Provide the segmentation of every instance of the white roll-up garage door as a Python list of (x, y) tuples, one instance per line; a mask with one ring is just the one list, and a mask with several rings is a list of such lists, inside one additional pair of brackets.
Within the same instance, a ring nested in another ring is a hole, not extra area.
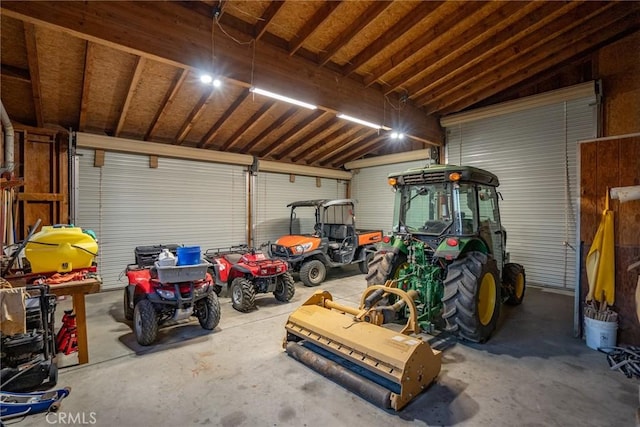
[(489, 170), (500, 178), (499, 190), (504, 199), (501, 204), (501, 218), (508, 235), (507, 246), (512, 261), (525, 265), (528, 283), (550, 287), (571, 289), (575, 287), (577, 258), (576, 228), (579, 215), (579, 188), (577, 166), (577, 141), (597, 136), (597, 105), (594, 85), (590, 96), (583, 96), (576, 99), (557, 100), (549, 104), (467, 120), (457, 121), (443, 118), (447, 130), (447, 163), (474, 166)]
[(389, 173), (401, 172), (411, 168), (424, 167), (428, 164), (428, 160), (423, 160), (362, 168), (352, 177), (352, 195), (358, 202), (356, 209), (356, 224), (359, 229), (371, 229), (382, 230), (385, 234), (391, 231), (393, 224), (393, 207), (396, 195), (388, 184), (387, 180)]
[(275, 241), (281, 236), (289, 233), (290, 208), (286, 208), (288, 204), (295, 201), (318, 199), (338, 199), (345, 198), (347, 181), (325, 178), (320, 178), (320, 187), (317, 186), (317, 178), (308, 176), (296, 176), (293, 183), (290, 179), (290, 175), (274, 173), (260, 172), (256, 177), (256, 196), (254, 245), (258, 246), (269, 241)]
[(246, 242), (246, 217), (246, 174), (242, 166), (164, 158), (158, 159), (158, 168), (149, 168), (149, 156), (106, 152), (104, 166), (94, 168), (94, 150), (78, 148), (79, 162), (79, 195), (76, 225), (95, 230), (99, 241), (99, 270), (103, 280), (103, 289), (111, 289), (124, 286), (126, 278), (118, 279), (128, 264), (135, 262), (134, 247), (144, 245), (171, 244), (198, 245), (204, 250), (209, 247), (226, 246)]

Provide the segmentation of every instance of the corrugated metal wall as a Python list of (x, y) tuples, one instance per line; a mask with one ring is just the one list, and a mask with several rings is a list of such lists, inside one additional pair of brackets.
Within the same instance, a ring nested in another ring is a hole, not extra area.
[(141, 245), (170, 244), (200, 245), (203, 250), (209, 247), (237, 244), (246, 242), (246, 172), (239, 166), (164, 158), (160, 158), (158, 168), (149, 168), (149, 156), (106, 152), (104, 167), (94, 167), (94, 150), (79, 149), (80, 161), (78, 213), (76, 225), (95, 230), (99, 240), (99, 268), (103, 281), (103, 289), (110, 289), (126, 285), (118, 278), (128, 263), (134, 263), (134, 248)]
[(501, 217), (508, 234), (507, 249), (511, 254), (511, 260), (525, 265), (528, 283), (558, 288), (574, 289), (576, 269), (576, 251), (567, 245), (576, 246), (576, 230), (579, 211), (579, 198), (577, 178), (577, 141), (596, 137), (596, 101), (595, 96), (578, 99), (453, 125), (447, 128), (447, 163), (469, 165), (489, 170), (498, 176), (501, 184), (499, 190), (504, 198), (501, 204)]
[(316, 177), (295, 176), (295, 182), (290, 182), (290, 176), (285, 174), (260, 172), (256, 177), (256, 198), (254, 243), (256, 246), (269, 241), (275, 241), (281, 236), (289, 233), (290, 208), (285, 207), (290, 203), (295, 201), (317, 199), (336, 199), (345, 198), (347, 182), (339, 180), (322, 178), (320, 187), (316, 187)]
[(362, 229), (381, 229), (385, 233), (390, 232), (392, 228), (393, 216), (393, 207), (395, 198), (395, 194), (387, 182), (387, 178), (390, 173), (401, 172), (410, 168), (426, 166), (428, 161), (426, 160), (363, 168), (354, 174), (352, 181), (352, 196), (359, 201), (356, 207), (356, 220), (357, 228)]

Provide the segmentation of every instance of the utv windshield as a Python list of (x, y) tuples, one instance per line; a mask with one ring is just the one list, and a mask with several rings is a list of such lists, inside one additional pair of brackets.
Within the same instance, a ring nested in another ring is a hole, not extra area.
[(394, 223), (397, 230), (401, 232), (410, 232), (416, 234), (441, 235), (445, 233), (458, 235), (465, 234), (472, 234), (477, 220), (475, 190), (472, 184), (446, 183), (404, 186), (399, 188), (396, 194), (396, 199), (394, 215)]

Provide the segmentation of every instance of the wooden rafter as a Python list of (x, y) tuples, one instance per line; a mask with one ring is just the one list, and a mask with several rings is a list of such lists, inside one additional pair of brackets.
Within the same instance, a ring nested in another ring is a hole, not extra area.
[(266, 157), (270, 155), (277, 160), (278, 160), (284, 157), (284, 151), (281, 155), (276, 152), (284, 147), (284, 143), (290, 139), (294, 138), (302, 132), (315, 121), (328, 114), (327, 112), (320, 110), (315, 110), (307, 117), (301, 121), (295, 126), (284, 134), (261, 152), (259, 157)]
[(213, 85), (204, 89), (200, 98), (194, 106), (182, 125), (175, 138), (174, 145), (181, 145), (208, 104), (214, 92)]
[(386, 47), (397, 39), (398, 35), (408, 31), (419, 23), (440, 6), (443, 2), (429, 1), (419, 2), (415, 9), (410, 11), (394, 25), (390, 28), (358, 54), (349, 61), (342, 69), (342, 74), (347, 77), (375, 56)]
[(232, 104), (222, 115), (204, 136), (198, 145), (198, 148), (206, 148), (213, 143), (214, 139), (222, 125), (229, 119), (240, 106), (248, 96), (250, 92), (248, 88), (245, 88)]
[(176, 71), (173, 79), (160, 104), (160, 106), (151, 122), (143, 140), (147, 141), (151, 139), (156, 130), (161, 118), (165, 115), (172, 103), (175, 97), (180, 90), (188, 74), (186, 69), (181, 68)]
[(83, 83), (80, 107), (80, 112), (78, 122), (78, 128), (81, 132), (85, 130), (87, 114), (89, 94), (91, 81), (94, 69), (95, 55), (95, 48), (92, 42), (87, 41), (85, 45), (85, 56), (83, 76)]
[(301, 34), (296, 35), (289, 44), (289, 55), (294, 55), (296, 52), (304, 43), (333, 12), (342, 2), (337, 0), (322, 3), (321, 7), (316, 12), (305, 24), (302, 30)]
[(273, 20), (277, 14), (285, 4), (284, 0), (280, 1), (272, 1), (262, 15), (259, 20), (254, 29), (254, 37), (256, 41), (260, 39), (265, 32), (268, 26)]
[(0, 67), (0, 72), (2, 77), (24, 82), (27, 83), (31, 83), (31, 79), (30, 75), (29, 70), (13, 66), (6, 64), (2, 64)]
[(236, 145), (242, 136), (256, 126), (259, 122), (275, 105), (275, 101), (268, 101), (263, 104), (259, 110), (255, 113), (237, 129), (235, 133), (220, 147), (220, 151), (226, 151)]
[(142, 74), (142, 70), (144, 66), (145, 62), (145, 58), (141, 57), (137, 57), (133, 75), (132, 75), (131, 79), (127, 93), (126, 98), (122, 107), (120, 116), (116, 128), (115, 135), (117, 138), (120, 134), (124, 125), (129, 108), (137, 87), (140, 78)]
[(339, 141), (336, 143), (328, 145), (321, 150), (316, 153), (314, 157), (314, 162), (320, 163), (334, 155), (339, 151), (342, 151), (357, 144), (360, 141), (370, 136), (375, 133), (377, 136), (377, 131), (373, 129), (365, 127), (361, 129), (355, 134), (349, 137), (348, 140), (343, 141)]
[(360, 141), (358, 145), (358, 149), (354, 151), (349, 149), (345, 149), (337, 150), (335, 154), (320, 164), (324, 166), (340, 164), (344, 163), (348, 160), (354, 160), (371, 151), (373, 146), (387, 136), (385, 135), (376, 133)]
[(286, 124), (294, 115), (298, 109), (297, 107), (291, 107), (287, 111), (271, 124), (267, 127), (256, 137), (251, 141), (244, 146), (245, 153), (250, 153), (253, 149), (269, 135), (277, 129)]
[(296, 156), (291, 159), (295, 163), (296, 163), (303, 159), (306, 159), (309, 155), (311, 153), (321, 148), (334, 141), (335, 138), (349, 132), (353, 132), (356, 127), (351, 124), (342, 122), (343, 123), (329, 134), (317, 141), (312, 145), (308, 145), (304, 151), (302, 151)]
[(468, 95), (450, 101), (442, 102), (440, 109), (446, 113), (453, 112), (474, 104), (480, 100), (500, 92), (529, 77), (548, 68), (554, 63), (561, 62), (580, 54), (591, 47), (607, 42), (613, 38), (617, 38), (620, 34), (638, 30), (640, 26), (640, 12), (631, 12), (622, 6), (600, 13), (593, 18), (594, 23), (589, 23), (585, 26), (591, 30), (586, 32), (583, 27), (574, 29), (565, 36), (574, 41), (568, 48), (563, 42), (565, 38), (555, 39), (538, 48), (528, 56), (524, 64), (526, 72), (518, 71), (512, 69), (498, 80), (491, 79), (491, 86), (481, 86), (476, 85), (472, 86)]
[(364, 80), (365, 86), (370, 85), (391, 71), (403, 65), (426, 47), (431, 48), (433, 43), (437, 43), (439, 37), (443, 37), (445, 34), (442, 29), (450, 29), (460, 22), (465, 20), (465, 17), (471, 17), (486, 7), (493, 6), (491, 2), (461, 2), (454, 13), (447, 14), (443, 20), (439, 21), (434, 25), (426, 29), (420, 36), (413, 40), (397, 52), (392, 55), (375, 68), (375, 72), (371, 75), (366, 76)]
[(306, 149), (314, 144), (314, 139), (324, 132), (332, 129), (339, 124), (339, 119), (334, 116), (326, 122), (320, 126), (316, 128), (310, 132), (304, 135), (304, 141), (294, 145), (296, 146), (286, 154), (286, 157), (292, 158), (296, 158), (298, 154), (306, 150)]
[(29, 68), (29, 72), (31, 79), (31, 83), (34, 107), (36, 119), (37, 127), (44, 127), (44, 122), (43, 109), (41, 95), (41, 89), (39, 65), (36, 38), (36, 26), (30, 23), (25, 23), (24, 28), (26, 49)]
[[(416, 104), (424, 105), (434, 99), (438, 93), (451, 86), (452, 78), (458, 86), (462, 84), (461, 76), (468, 78), (474, 78), (468, 71), (474, 66), (481, 72), (483, 67), (482, 61), (489, 60), (492, 65), (497, 60), (503, 61), (513, 56), (514, 48), (509, 47), (526, 46), (525, 43), (533, 37), (535, 32), (545, 28), (559, 18), (560, 25), (565, 25), (575, 17), (565, 19), (561, 18), (578, 6), (579, 2), (571, 2), (561, 5), (554, 3), (534, 2), (542, 6), (527, 14), (523, 15), (516, 21), (498, 33), (480, 43), (477, 47), (458, 56), (446, 66), (432, 72), (429, 76), (428, 82), (422, 82), (423, 88), (416, 88), (412, 96), (424, 94), (415, 99)], [(598, 9), (601, 5), (594, 2), (586, 6)], [(524, 38), (524, 42), (518, 42)], [(495, 57), (500, 54), (500, 58)]]
[(325, 52), (321, 55), (319, 55), (318, 64), (322, 66), (324, 65), (343, 47), (368, 25), (387, 9), (393, 2), (389, 1), (376, 1), (363, 13), (355, 23), (347, 28), (332, 41), (324, 50)]

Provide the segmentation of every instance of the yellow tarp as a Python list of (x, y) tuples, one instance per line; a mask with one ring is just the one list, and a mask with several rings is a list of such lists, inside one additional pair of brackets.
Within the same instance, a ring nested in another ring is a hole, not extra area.
[(609, 195), (607, 194), (605, 209), (603, 212), (601, 221), (596, 233), (592, 244), (586, 258), (586, 269), (589, 287), (589, 291), (586, 300), (589, 301), (594, 300), (600, 302), (606, 301), (608, 305), (613, 305), (615, 297), (614, 292), (615, 278), (614, 215), (613, 211), (609, 210)]

